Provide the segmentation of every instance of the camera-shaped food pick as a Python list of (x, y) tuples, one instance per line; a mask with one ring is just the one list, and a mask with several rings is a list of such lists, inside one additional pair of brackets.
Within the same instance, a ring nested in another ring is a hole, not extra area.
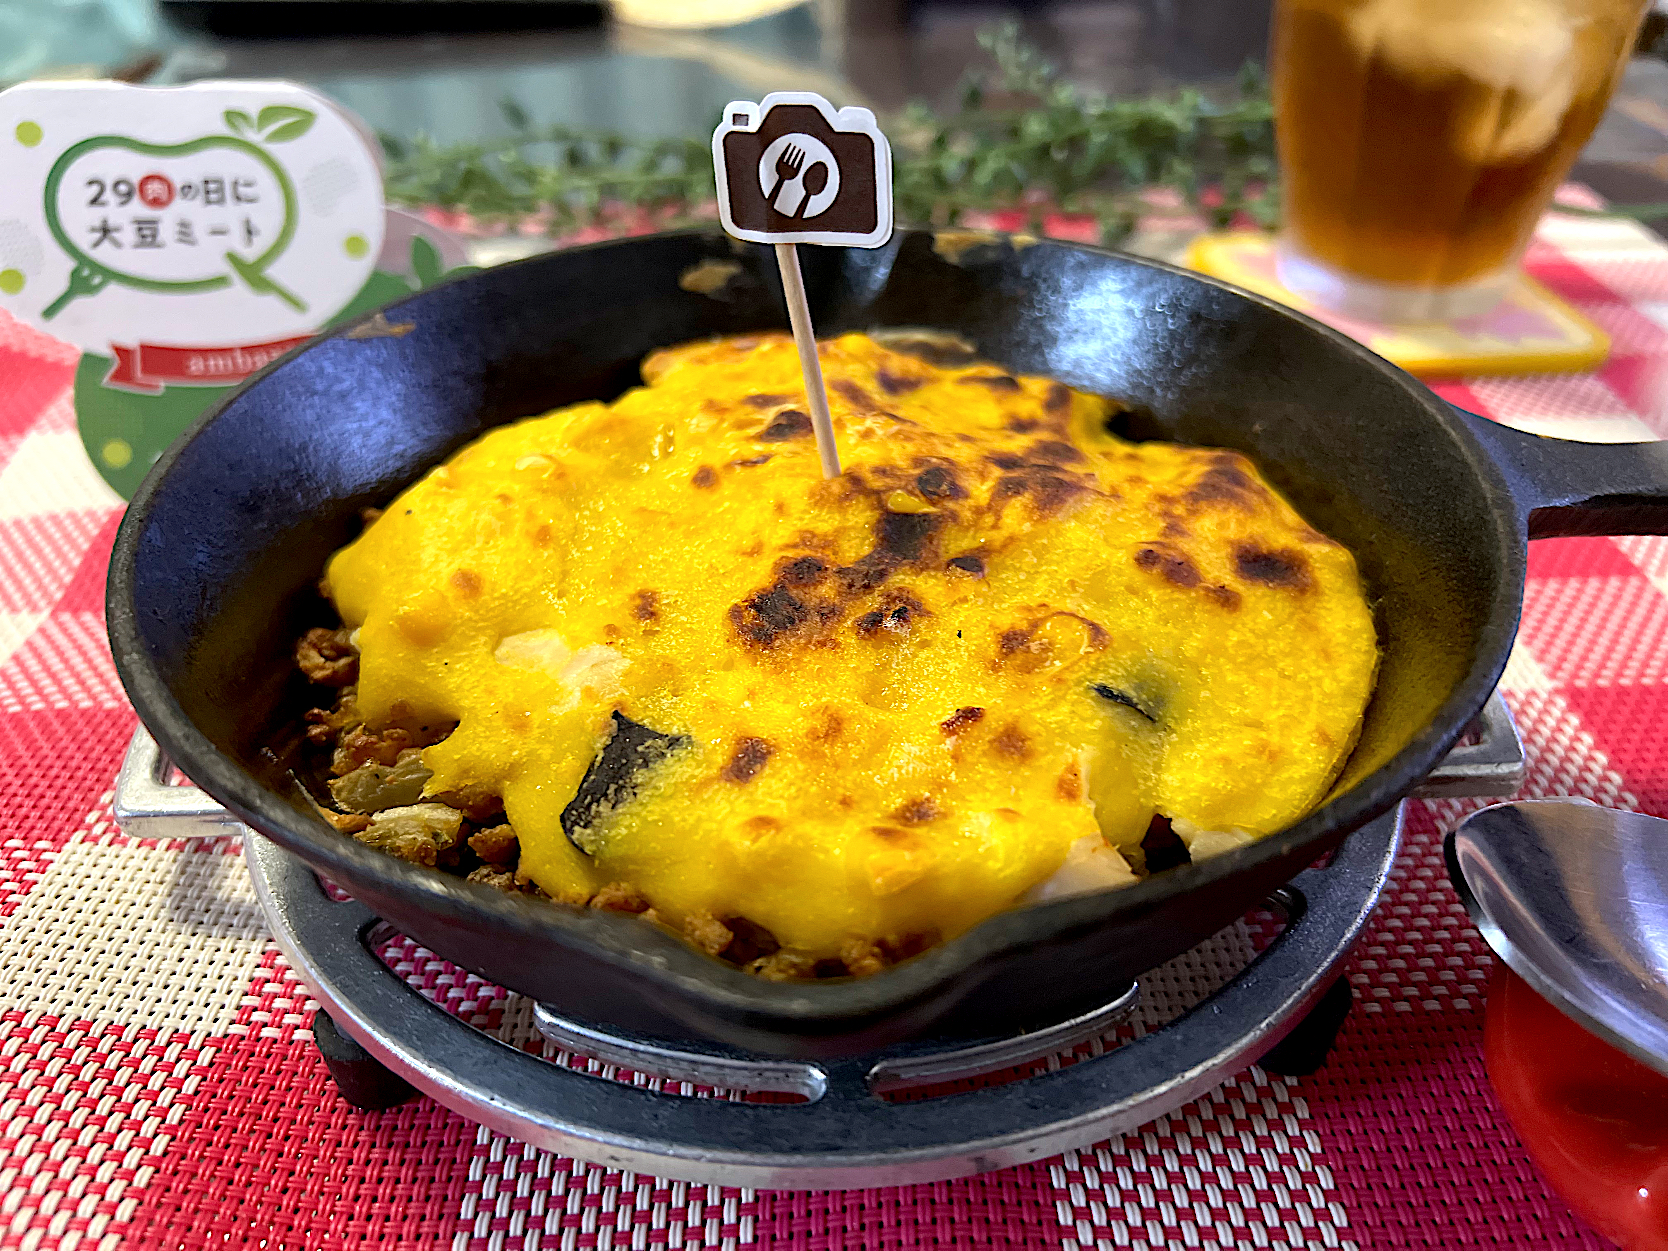
[(739, 101), (729, 104), (712, 140), (721, 223), (729, 234), (744, 240), (775, 245), (824, 474), (831, 478), (841, 472), (795, 246), (804, 243), (875, 248), (886, 244), (893, 230), (891, 152), (872, 112), (857, 106), (836, 110), (820, 94), (777, 91), (759, 103)]
[(781, 92), (767, 95), (761, 104), (744, 101), (730, 103), (713, 139), (720, 217), (726, 231), (738, 238), (759, 243), (814, 243), (872, 248), (883, 245), (892, 234), (891, 156), (888, 142), (871, 111), (854, 106), (837, 110), (815, 93)]

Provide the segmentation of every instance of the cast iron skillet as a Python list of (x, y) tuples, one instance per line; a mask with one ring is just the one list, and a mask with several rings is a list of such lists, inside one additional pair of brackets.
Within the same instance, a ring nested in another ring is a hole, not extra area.
[[(1518, 621), (1528, 535), (1668, 532), (1668, 445), (1581, 445), (1523, 435), (1459, 412), (1356, 342), (1269, 302), (1170, 267), (1077, 245), (993, 243), (939, 255), (929, 234), (904, 232), (879, 251), (801, 250), (818, 332), (901, 326), (953, 329), (1001, 365), (1128, 401), (1135, 433), (1244, 450), (1315, 526), (1352, 548), (1375, 603), (1384, 661), (1358, 746), (1329, 803), (1290, 829), (1228, 855), (1155, 876), (1130, 889), (1004, 913), (929, 954), (873, 977), (802, 985), (759, 982), (631, 919), (514, 897), (403, 863), (333, 832), (313, 814), (283, 771), (284, 724), (293, 716), (292, 640), (323, 613), (313, 587), (328, 554), (358, 532), (357, 509), (382, 503), (451, 451), (497, 423), (629, 388), (646, 351), (693, 338), (786, 325), (770, 252), (690, 231), (574, 249), (486, 271), (422, 293), (279, 360), (219, 404), (164, 454), (137, 493), (116, 540), (107, 594), (110, 635), (120, 675), (143, 721), (182, 771), (244, 821), (343, 885), (387, 921), (458, 964), (579, 1018), (808, 1056), (844, 1054), (955, 1025), (959, 1009), (987, 1030), (1064, 1017), (1215, 932), (1401, 797), (1436, 763), (1481, 706), (1503, 668)], [(685, 290), (678, 279), (714, 260), (737, 270), (717, 292)]]

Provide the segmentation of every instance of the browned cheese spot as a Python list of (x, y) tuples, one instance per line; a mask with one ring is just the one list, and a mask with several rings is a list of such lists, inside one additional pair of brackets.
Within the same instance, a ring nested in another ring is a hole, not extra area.
[(1056, 382), (1052, 384), (1046, 394), (1044, 401), (1044, 410), (1052, 415), (1060, 415), (1069, 411), (1071, 403), (1071, 390), (1062, 384)]
[(551, 527), (547, 524), (541, 524), (534, 530), (532, 538), (535, 544), (539, 546), (546, 546), (551, 542), (552, 536)]
[(1021, 384), (1013, 377), (1006, 375), (979, 375), (977, 376), (964, 376), (959, 381), (966, 384), (985, 386), (996, 392), (1015, 393), (1022, 391)]
[(701, 465), (692, 477), (691, 482), (696, 489), (712, 489), (718, 484), (719, 478), (717, 471), (711, 465)]
[(833, 706), (825, 706), (807, 732), (807, 737), (813, 741), (822, 742), (833, 742), (840, 737), (844, 729), (844, 720)]
[(1062, 612), (1053, 615), (1073, 618), (1082, 623), (1088, 631), (1088, 645), (1096, 651), (1103, 649), (1110, 640), (1110, 634), (1099, 624), (1076, 613)]
[(814, 621), (817, 615), (814, 610), (779, 584), (753, 595), (741, 603), (731, 606), (728, 616), (742, 638), (766, 647), (772, 646), (785, 636), (791, 634)]
[(992, 494), (992, 502), (998, 505), (1015, 498), (1028, 498), (1039, 513), (1045, 516), (1058, 512), (1070, 502), (1088, 492), (1090, 488), (1081, 480), (1044, 467), (1028, 466), (999, 478)]
[(900, 565), (921, 561), (928, 552), (929, 542), (943, 523), (943, 517), (929, 513), (918, 514), (883, 512), (875, 525), (876, 548), (853, 564), (835, 571), (847, 593), (858, 594), (879, 587)]
[(952, 558), (947, 563), (948, 567), (962, 571), (975, 577), (982, 578), (985, 574), (985, 562), (981, 557), (975, 554), (967, 554)]
[(744, 402), (751, 407), (758, 409), (771, 408), (789, 401), (795, 397), (785, 394), (755, 394), (745, 398)]
[(658, 617), (659, 594), (655, 591), (644, 589), (635, 593), (632, 603), (632, 616), (639, 622), (654, 622)]
[(1023, 457), (1010, 453), (995, 453), (987, 456), (986, 460), (998, 469), (1007, 470), (1014, 470), (1026, 465)]
[(1023, 761), (1031, 755), (1031, 746), (1029, 738), (1016, 723), (1009, 723), (996, 734), (992, 741), (993, 749), (1001, 756), (1018, 761)]
[(918, 598), (906, 591), (893, 591), (888, 594), (881, 606), (858, 617), (854, 624), (857, 632), (864, 637), (874, 637), (880, 630), (900, 635), (907, 632), (913, 621), (926, 614), (926, 609)]
[(1031, 641), (1032, 630), (1024, 628), (1013, 628), (1003, 632), (998, 641), (999, 651), (1004, 655), (1011, 655), (1027, 647)]
[(924, 497), (930, 500), (959, 499), (967, 497), (967, 492), (958, 479), (954, 469), (944, 466), (933, 466), (922, 471), (915, 480), (917, 488)]
[(830, 384), (831, 388), (844, 398), (854, 407), (867, 410), (876, 407), (872, 397), (859, 385), (847, 379), (837, 379)]
[(788, 586), (809, 586), (817, 582), (828, 570), (827, 564), (818, 557), (808, 555), (790, 559), (781, 564), (776, 572), (779, 583)]
[(879, 826), (873, 826), (870, 832), (878, 841), (894, 846), (907, 846), (913, 844), (917, 841), (909, 831), (895, 827)]
[(1077, 802), (1083, 798), (1083, 788), (1080, 768), (1078, 764), (1072, 763), (1063, 770), (1056, 782), (1056, 793), (1061, 800), (1067, 802)]
[(766, 453), (749, 458), (736, 460), (729, 463), (731, 467), (756, 467), (764, 464), (771, 460), (773, 454)]
[(931, 796), (925, 795), (909, 801), (902, 806), (893, 814), (894, 818), (905, 825), (916, 825), (928, 823), (942, 815), (942, 811)]
[(872, 552), (850, 565), (837, 569), (836, 574), (842, 588), (848, 595), (858, 595), (877, 588), (885, 582), (897, 564), (895, 560), (877, 551)]
[(480, 594), (483, 584), (480, 575), (471, 570), (459, 569), (451, 574), (449, 581), (465, 598), (472, 598)]
[(1229, 611), (1235, 611), (1241, 606), (1242, 598), (1239, 592), (1225, 586), (1217, 585), (1205, 586), (1205, 592), (1210, 599), (1221, 607)]
[(1166, 516), (1161, 533), (1162, 538), (1169, 538), (1184, 539), (1190, 537), (1192, 532), (1174, 516)]
[(769, 424), (755, 436), (759, 441), (772, 442), (780, 442), (810, 435), (812, 431), (811, 419), (808, 414), (794, 409), (786, 409), (777, 414)]
[(1156, 543), (1144, 546), (1136, 553), (1135, 562), (1140, 569), (1156, 572), (1171, 584), (1180, 587), (1196, 587), (1201, 581), (1199, 572), (1187, 555), (1166, 544)]
[(1211, 466), (1187, 492), (1183, 501), (1195, 505), (1219, 503), (1250, 510), (1266, 495), (1266, 491), (1250, 476), (1245, 458), (1233, 453), (1219, 453), (1213, 458)]
[(1309, 590), (1314, 583), (1307, 561), (1301, 553), (1291, 549), (1269, 550), (1261, 548), (1253, 543), (1242, 542), (1236, 545), (1234, 552), (1235, 567), (1240, 576), (1248, 581), (1301, 592)]
[(1037, 460), (1058, 464), (1072, 464), (1082, 462), (1085, 458), (1081, 451), (1068, 442), (1057, 440), (1043, 440), (1029, 448), (1029, 454)]
[(1009, 418), (1005, 425), (1008, 431), (1019, 434), (1027, 434), (1036, 430), (1042, 423), (1038, 420), (1033, 418), (1019, 417)]
[(757, 775), (764, 767), (774, 750), (773, 746), (765, 740), (757, 737), (748, 737), (741, 739), (721, 774), (725, 780), (738, 784), (745, 784)]
[(948, 718), (939, 724), (941, 731), (948, 735), (954, 736), (983, 719), (985, 712), (984, 708), (970, 706), (959, 708)]
[(923, 379), (895, 374), (884, 368), (877, 369), (876, 380), (879, 386), (889, 395), (895, 396), (908, 393), (923, 385)]

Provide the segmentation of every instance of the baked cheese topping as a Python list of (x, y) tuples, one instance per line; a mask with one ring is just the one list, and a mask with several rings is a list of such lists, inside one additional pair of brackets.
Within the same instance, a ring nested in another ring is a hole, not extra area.
[[(1132, 881), (1143, 868), (1141, 842), (1156, 814), (1170, 818), (1197, 858), (1286, 827), (1319, 803), (1349, 751), (1371, 690), (1379, 651), (1352, 554), (1310, 527), (1238, 453), (1116, 438), (1107, 401), (983, 364), (943, 368), (856, 334), (820, 346), (844, 475), (821, 479), (794, 347), (785, 335), (691, 343), (650, 356), (640, 388), (494, 430), (425, 475), (329, 564), (326, 584), (360, 651), (358, 707), (369, 726), (457, 721), (453, 734), (423, 752), (427, 795), (476, 789), (500, 795), (520, 845), (520, 869), (552, 896), (580, 903), (610, 883), (630, 883), (675, 928), (743, 918), (807, 961), (862, 949), (915, 950), (1025, 900)], [(592, 770), (611, 748), (624, 773)]]

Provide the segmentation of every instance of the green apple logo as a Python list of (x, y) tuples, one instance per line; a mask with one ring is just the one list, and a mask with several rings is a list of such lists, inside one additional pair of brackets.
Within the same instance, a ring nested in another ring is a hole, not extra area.
[[(295, 235), (297, 203), (294, 187), (284, 168), (262, 146), (294, 140), (307, 132), (315, 120), (315, 113), (292, 105), (271, 105), (261, 109), (255, 118), (240, 110), (228, 110), (222, 115), (232, 134), (209, 135), (178, 144), (156, 145), (117, 135), (93, 136), (67, 149), (54, 164), (46, 181), (44, 194), (46, 222), (58, 244), (75, 263), (66, 288), (41, 314), (50, 321), (75, 298), (94, 295), (112, 282), (151, 292), (189, 293), (222, 289), (239, 280), (253, 292), (274, 295), (299, 312), (307, 311), (304, 301), (266, 274), (265, 269), (286, 250)], [(271, 176), (282, 198), (282, 224), (262, 251), (247, 257), (229, 249), (210, 259), (210, 272), (170, 278), (119, 269), (120, 253), (109, 252), (96, 259), (70, 237), (59, 217), (59, 193), (66, 175), (77, 160), (101, 150), (118, 150), (157, 160), (186, 157), (209, 150), (222, 150), (250, 158)]]

